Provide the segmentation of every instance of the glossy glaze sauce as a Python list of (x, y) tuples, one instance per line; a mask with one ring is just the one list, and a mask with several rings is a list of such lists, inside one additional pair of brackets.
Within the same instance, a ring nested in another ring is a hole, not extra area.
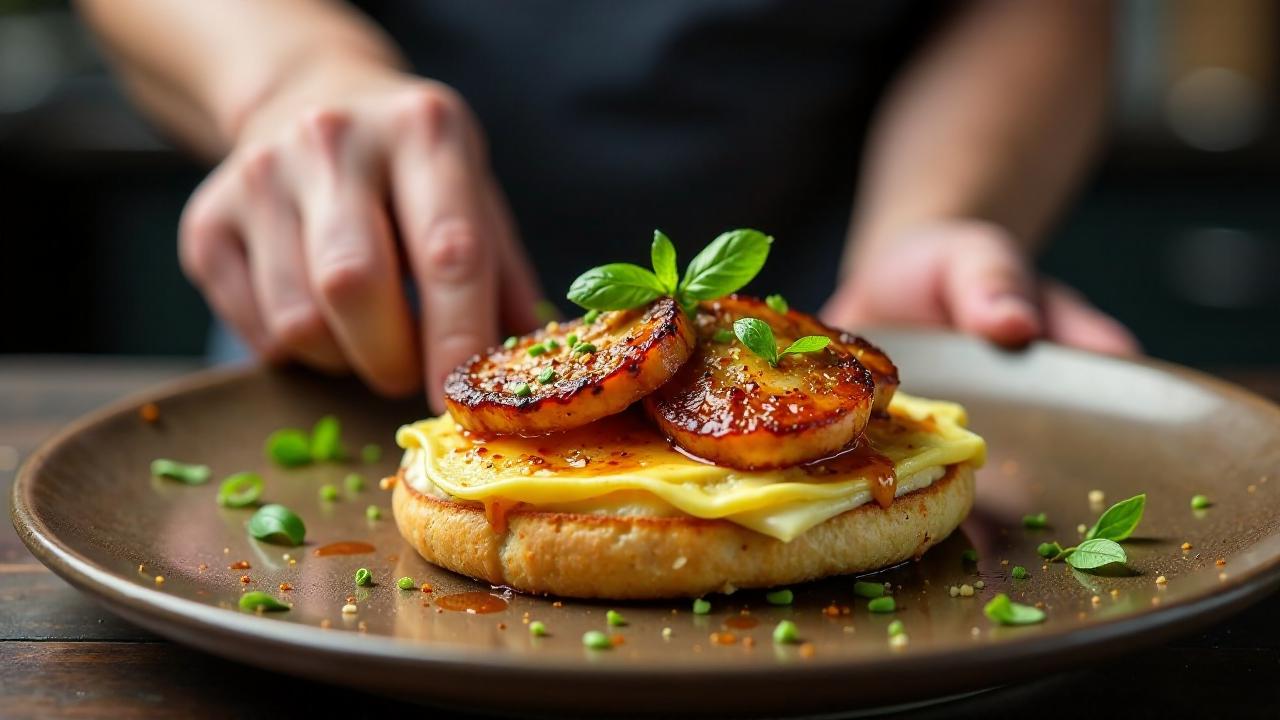
[(473, 591), (442, 596), (435, 599), (435, 605), (439, 608), (446, 610), (471, 614), (488, 614), (504, 611), (508, 606), (507, 601), (502, 598), (483, 591)]
[(372, 553), (376, 550), (375, 546), (369, 543), (360, 541), (338, 541), (340, 542), (329, 543), (314, 550), (314, 556), (342, 556)]
[(751, 615), (739, 615), (730, 617), (724, 620), (722, 624), (727, 627), (742, 630), (754, 628), (759, 625), (759, 621)]

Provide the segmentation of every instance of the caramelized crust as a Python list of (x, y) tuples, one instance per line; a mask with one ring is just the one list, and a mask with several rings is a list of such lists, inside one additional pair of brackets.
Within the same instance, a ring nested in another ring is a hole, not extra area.
[[(695, 344), (692, 325), (673, 299), (663, 298), (639, 309), (601, 313), (594, 323), (586, 324), (580, 319), (558, 323), (519, 338), (514, 347), (499, 346), (469, 359), (450, 374), (444, 385), (449, 414), (463, 427), (478, 433), (535, 435), (572, 429), (619, 412), (669, 380), (690, 357)], [(594, 347), (593, 352), (574, 352), (568, 341), (570, 335)], [(552, 340), (557, 347), (532, 356), (529, 348), (543, 346)], [(537, 378), (549, 368), (555, 376), (544, 384)], [(527, 384), (529, 393), (521, 398), (516, 390)]]
[[(896, 368), (870, 344), (821, 324), (815, 317), (793, 310), (779, 314), (758, 299), (733, 296), (701, 305), (696, 321), (699, 346), (693, 357), (671, 381), (645, 398), (645, 408), (666, 435), (682, 449), (716, 464), (746, 469), (782, 467), (827, 457), (851, 444), (865, 428), (877, 399), (874, 376), (858, 359), (859, 352), (882, 361), (896, 381)], [(735, 340), (716, 341), (718, 331), (732, 332), (734, 320), (753, 316), (771, 325), (780, 349), (802, 336), (816, 334), (831, 336), (834, 341), (820, 352), (785, 356), (775, 368)]]

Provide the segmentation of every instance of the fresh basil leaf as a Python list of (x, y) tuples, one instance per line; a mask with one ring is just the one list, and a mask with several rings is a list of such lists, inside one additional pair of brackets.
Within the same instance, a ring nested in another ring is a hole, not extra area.
[(741, 229), (724, 233), (718, 237), (691, 260), (679, 285), (679, 294), (693, 300), (709, 300), (716, 299), (737, 291), (755, 277), (765, 263), (773, 238), (755, 230)]
[(291, 605), (283, 602), (265, 592), (259, 591), (251, 591), (245, 593), (240, 597), (239, 604), (240, 609), (248, 611), (285, 611), (291, 609)]
[(1123, 563), (1127, 561), (1126, 553), (1119, 544), (1111, 540), (1100, 538), (1096, 538), (1082, 542), (1071, 554), (1064, 557), (1067, 564), (1077, 569), (1084, 570), (1093, 570), (1114, 563)]
[(267, 439), (265, 448), (267, 457), (284, 467), (296, 467), (308, 464), (312, 460), (309, 436), (301, 430), (293, 428), (285, 428), (273, 432)]
[(806, 336), (796, 340), (780, 353), (779, 357), (789, 354), (796, 354), (817, 352), (823, 350), (831, 341), (829, 337), (825, 336)]
[(231, 508), (243, 508), (256, 502), (261, 496), (264, 485), (263, 479), (259, 474), (252, 472), (242, 472), (227, 477), (221, 484), (216, 498), (218, 505)]
[(312, 459), (316, 461), (333, 461), (341, 459), (342, 454), (341, 439), (341, 428), (339, 420), (334, 415), (326, 415), (319, 419), (314, 426), (311, 434), (309, 450)]
[(712, 336), (712, 341), (719, 343), (729, 343), (733, 341), (735, 337), (734, 333), (724, 328), (718, 328)]
[(1114, 504), (1100, 516), (1098, 520), (1085, 536), (1086, 540), (1100, 538), (1119, 542), (1129, 537), (1142, 519), (1145, 505), (1146, 494), (1141, 494)]
[(999, 593), (985, 605), (983, 611), (987, 618), (998, 624), (1011, 626), (1037, 624), (1045, 620), (1045, 613), (1038, 608), (1013, 602), (1007, 594)]
[(304, 541), (306, 530), (305, 525), (298, 515), (286, 507), (278, 504), (269, 504), (260, 508), (250, 519), (247, 526), (250, 534), (257, 539), (277, 544), (292, 545), (300, 545)]
[(163, 458), (153, 460), (150, 467), (152, 476), (174, 480), (190, 485), (198, 485), (207, 482), (211, 474), (211, 469), (205, 465), (183, 463), (178, 461)]
[(668, 292), (654, 273), (642, 267), (628, 263), (611, 263), (588, 270), (572, 282), (567, 299), (585, 308), (602, 311), (631, 309), (647, 303)]
[(654, 230), (654, 237), (651, 247), (651, 262), (656, 276), (668, 295), (675, 295), (677, 289), (678, 279), (677, 259), (676, 250), (671, 240), (659, 230)]
[(765, 297), (765, 304), (773, 310), (781, 314), (786, 314), (789, 310), (789, 304), (781, 294), (771, 294)]
[(767, 361), (772, 365), (776, 365), (779, 357), (775, 338), (771, 328), (768, 324), (758, 319), (748, 317), (738, 319), (734, 324), (734, 332), (739, 341), (754, 353)]

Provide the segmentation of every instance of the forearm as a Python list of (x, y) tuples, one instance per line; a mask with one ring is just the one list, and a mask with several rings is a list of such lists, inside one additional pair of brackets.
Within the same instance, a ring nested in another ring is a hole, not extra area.
[(344, 4), (327, 0), (221, 0), (215, 3), (184, 0), (79, 0), (83, 14), (105, 44), (133, 96), (164, 127), (206, 155), (217, 157), (226, 153), (254, 110), (274, 97), (313, 81), (331, 67), (351, 66), (398, 67), (402, 62), (394, 46), (378, 29)]
[(1092, 158), (1104, 121), (1110, 49), (1110, 5), (1104, 0), (979, 0), (964, 7), (924, 48), (894, 85), (872, 126), (851, 231), (851, 246), (867, 252), (917, 227), (948, 219), (982, 219), (1001, 225), (1028, 248), (1039, 239)]

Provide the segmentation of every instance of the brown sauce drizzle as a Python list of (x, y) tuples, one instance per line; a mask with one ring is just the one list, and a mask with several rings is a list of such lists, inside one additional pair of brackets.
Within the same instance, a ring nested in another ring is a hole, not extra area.
[(740, 614), (725, 619), (722, 624), (727, 627), (742, 630), (754, 628), (759, 625), (759, 621), (753, 616)]
[(871, 496), (881, 508), (888, 508), (892, 503), (896, 495), (897, 478), (894, 463), (890, 458), (878, 452), (863, 440), (854, 448), (804, 467), (809, 473), (816, 476), (831, 475), (845, 476), (856, 473), (864, 474), (869, 479)]
[(367, 542), (355, 541), (339, 541), (322, 546), (314, 550), (314, 556), (340, 556), (372, 553), (376, 550), (375, 546)]
[(486, 520), (495, 534), (504, 534), (508, 527), (508, 513), (524, 503), (497, 498), (483, 501)]
[(488, 614), (504, 611), (508, 606), (507, 601), (502, 598), (483, 591), (470, 591), (443, 596), (435, 599), (435, 605), (441, 609), (472, 614)]

